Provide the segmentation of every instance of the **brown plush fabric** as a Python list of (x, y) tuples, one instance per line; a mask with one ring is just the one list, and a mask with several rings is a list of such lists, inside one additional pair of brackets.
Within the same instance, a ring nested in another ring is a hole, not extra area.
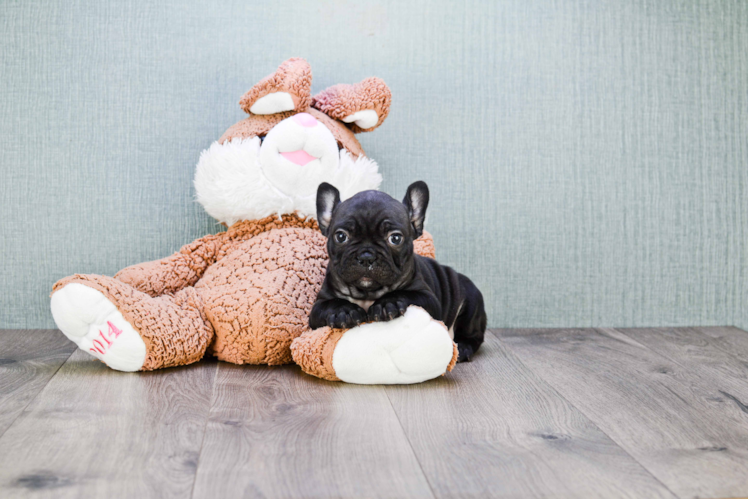
[(218, 142), (222, 144), (235, 138), (243, 139), (258, 136), (264, 136), (276, 125), (283, 120), (297, 113), (294, 111), (290, 111), (271, 115), (251, 115), (228, 128), (219, 139)]
[(235, 248), (238, 243), (268, 230), (289, 227), (319, 228), (313, 219), (304, 220), (295, 215), (285, 215), (280, 219), (272, 215), (256, 221), (241, 221), (235, 224), (225, 232), (206, 236), (184, 246), (172, 256), (159, 260), (134, 265), (117, 272), (115, 278), (134, 287), (139, 290), (154, 297), (175, 292), (187, 286), (192, 286), (200, 279), (207, 268)]
[(311, 103), (310, 93), (312, 78), (311, 66), (303, 58), (292, 58), (283, 62), (273, 74), (269, 75), (260, 81), (241, 98), (240, 105), (245, 112), (251, 114), (250, 108), (257, 100), (271, 93), (280, 92), (288, 92), (294, 101), (294, 111), (302, 111), (309, 107)]
[(453, 356), (449, 364), (446, 369), (447, 372), (453, 371), (452, 370), (456, 364), (459, 356), (459, 353), (457, 344), (453, 342)]
[(220, 233), (216, 235), (208, 235), (182, 247), (179, 251), (169, 257), (159, 260), (134, 265), (121, 270), (113, 277), (153, 297), (177, 292), (185, 287), (194, 285), (202, 276), (206, 269), (215, 262), (219, 247), (223, 245), (224, 233)]
[(307, 330), (292, 342), (291, 349), (294, 361), (307, 373), (316, 377), (332, 381), (340, 381), (336, 374), (332, 364), (332, 359), (335, 348), (345, 330), (324, 327), (313, 330)]
[(269, 217), (259, 220), (238, 222), (225, 232), (205, 237), (183, 247), (179, 252), (162, 260), (132, 266), (121, 271), (116, 278), (92, 275), (75, 275), (55, 283), (53, 292), (72, 282), (80, 283), (100, 291), (119, 309), (123, 316), (140, 334), (146, 345), (146, 360), (144, 370), (187, 364), (200, 360), (213, 341), (212, 352), (220, 359), (239, 364), (280, 364), (292, 362), (289, 343), (307, 327), (308, 315), (323, 280), (327, 262), (325, 240), (313, 219), (302, 219), (295, 215), (285, 215), (281, 218)]
[(419, 255), (430, 258), (435, 259), (435, 248), (432, 235), (427, 231), (423, 231), (422, 236), (414, 241), (414, 252)]
[(52, 289), (56, 291), (71, 283), (78, 283), (100, 291), (115, 305), (123, 316), (140, 335), (146, 346), (146, 358), (142, 370), (146, 371), (155, 369), (189, 364), (202, 359), (214, 332), (204, 313), (201, 298), (193, 287), (184, 288), (173, 295), (165, 295), (161, 297), (152, 297), (114, 278), (103, 276), (77, 274), (57, 282)]
[(209, 269), (197, 287), (204, 299), (206, 313), (216, 332), (216, 339), (212, 347), (213, 354), (222, 360), (238, 364), (282, 364), (291, 362), (290, 342), (307, 328), (309, 314), (323, 280), (327, 262), (324, 237), (315, 229), (288, 228), (266, 232), (245, 242), (238, 249)]
[(369, 132), (381, 125), (388, 115), (391, 103), (391, 93), (384, 81), (379, 78), (371, 77), (353, 85), (345, 84), (334, 85), (315, 95), (311, 105), (333, 118), (340, 120), (358, 111), (370, 109), (375, 110), (379, 118), (378, 122), (371, 128), (363, 129), (354, 123), (348, 125), (354, 133)]

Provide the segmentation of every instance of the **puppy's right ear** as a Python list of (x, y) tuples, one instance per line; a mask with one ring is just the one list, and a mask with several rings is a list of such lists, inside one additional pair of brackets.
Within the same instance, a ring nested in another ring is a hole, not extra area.
[(423, 233), (423, 229), (426, 212), (429, 201), (429, 192), (428, 187), (424, 181), (416, 181), (408, 187), (403, 203), (406, 207), (408, 211), (410, 220), (415, 233), (416, 238), (420, 237)]
[(323, 235), (327, 237), (332, 215), (334, 210), (340, 202), (340, 195), (338, 189), (330, 184), (323, 182), (318, 187), (316, 202), (317, 214), (317, 219), (319, 227)]

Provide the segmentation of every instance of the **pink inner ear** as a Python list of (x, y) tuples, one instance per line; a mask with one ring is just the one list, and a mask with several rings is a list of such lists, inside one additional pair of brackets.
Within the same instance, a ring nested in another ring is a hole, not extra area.
[(304, 127), (314, 127), (318, 122), (313, 116), (308, 113), (299, 113), (293, 116), (293, 120), (299, 124)]

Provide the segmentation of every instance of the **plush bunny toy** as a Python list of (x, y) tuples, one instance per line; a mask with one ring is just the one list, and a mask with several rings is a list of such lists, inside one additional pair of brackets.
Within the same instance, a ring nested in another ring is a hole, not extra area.
[[(361, 383), (412, 383), (434, 378), (454, 366), (457, 351), (444, 325), (432, 319), (422, 309), (410, 308), (403, 317), (389, 322), (365, 324), (347, 331), (324, 328), (309, 332), (308, 315), (324, 278), (327, 261), (325, 241), (316, 224), (315, 190), (322, 181), (334, 184), (345, 198), (365, 189), (376, 189), (381, 182), (376, 163), (366, 157), (354, 133), (375, 130), (388, 116), (391, 98), (389, 88), (379, 78), (369, 78), (355, 85), (334, 85), (311, 98), (311, 70), (305, 59), (291, 58), (246, 93), (239, 103), (250, 116), (232, 126), (200, 156), (194, 180), (198, 200), (209, 214), (229, 227), (225, 232), (200, 238), (165, 259), (129, 266), (112, 277), (76, 274), (54, 284), (50, 308), (60, 330), (81, 348), (114, 369), (124, 371), (150, 370), (198, 362), (207, 352), (224, 361), (239, 364), (283, 364), (295, 361), (308, 373), (327, 379)], [(432, 240), (427, 234), (417, 242), (416, 252), (433, 256)]]

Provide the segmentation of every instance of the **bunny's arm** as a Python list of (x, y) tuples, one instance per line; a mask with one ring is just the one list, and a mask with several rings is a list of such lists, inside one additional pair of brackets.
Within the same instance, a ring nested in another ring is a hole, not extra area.
[(192, 286), (201, 278), (208, 267), (216, 261), (225, 238), (225, 233), (220, 233), (216, 235), (208, 235), (182, 247), (179, 251), (168, 257), (158, 260), (132, 265), (116, 273), (115, 278), (153, 297), (165, 294), (172, 294), (188, 286)]

